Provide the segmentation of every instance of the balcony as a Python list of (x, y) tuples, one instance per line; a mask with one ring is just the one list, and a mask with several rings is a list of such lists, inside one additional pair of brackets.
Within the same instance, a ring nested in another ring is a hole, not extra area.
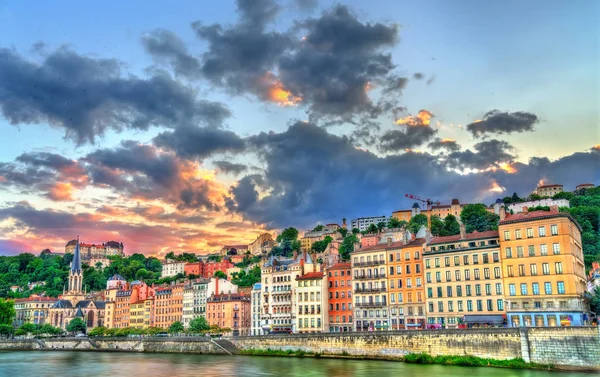
[(366, 267), (373, 266), (384, 265), (385, 263), (385, 261), (381, 260), (372, 260), (374, 261), (358, 262), (354, 263), (353, 266), (356, 267)]
[(386, 287), (382, 287), (380, 288), (355, 288), (354, 293), (368, 293), (385, 292), (387, 291)]
[(354, 276), (354, 279), (357, 280), (364, 280), (381, 279), (385, 279), (387, 275), (383, 274), (376, 274), (374, 275), (360, 275)]
[(368, 302), (364, 303), (355, 303), (355, 307), (362, 308), (366, 308), (375, 307), (373, 308), (379, 307), (383, 307), (387, 306), (387, 303), (385, 302)]

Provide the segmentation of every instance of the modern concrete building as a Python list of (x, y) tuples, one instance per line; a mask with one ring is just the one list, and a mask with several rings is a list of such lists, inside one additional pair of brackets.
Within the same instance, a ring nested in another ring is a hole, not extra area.
[(167, 262), (162, 265), (161, 277), (173, 277), (179, 274), (184, 275), (185, 271), (185, 266), (186, 262), (180, 262), (174, 261), (172, 262)]
[(351, 229), (358, 228), (360, 231), (364, 231), (368, 229), (371, 224), (377, 225), (379, 222), (383, 222), (387, 224), (387, 220), (386, 216), (375, 216), (373, 217), (363, 217), (351, 220)]

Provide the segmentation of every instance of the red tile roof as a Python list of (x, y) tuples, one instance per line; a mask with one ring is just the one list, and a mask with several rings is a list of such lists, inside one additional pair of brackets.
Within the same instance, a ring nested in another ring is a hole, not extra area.
[(369, 246), (355, 250), (355, 252), (371, 251), (380, 250), (395, 249), (407, 247), (418, 246), (423, 244), (427, 241), (423, 238), (418, 238), (411, 241), (406, 244), (402, 241), (393, 242), (389, 245), (386, 243)]
[[(477, 231), (470, 233), (466, 234), (465, 240), (470, 240), (488, 238), (495, 238), (499, 237), (499, 232), (496, 230), (490, 230), (492, 231), (477, 232)], [(429, 245), (438, 244), (444, 243), (457, 242), (461, 240), (461, 235), (460, 234), (456, 235), (439, 237), (434, 237), (429, 243)]]
[(323, 273), (321, 272), (310, 272), (296, 278), (296, 280), (303, 280), (318, 279), (323, 278)]
[(16, 299), (15, 300), (16, 303), (21, 302), (53, 302), (58, 300), (57, 298), (49, 297), (43, 297), (39, 296), (37, 297), (32, 297)]
[(347, 262), (342, 262), (344, 263), (337, 263), (332, 266), (327, 269), (329, 270), (338, 270), (347, 269), (351, 268), (351, 263)]
[(563, 187), (563, 185), (559, 184), (547, 184), (549, 185), (544, 185), (538, 186), (538, 190), (540, 188), (557, 187)]
[(547, 211), (539, 210), (541, 211), (526, 212), (528, 213), (507, 214), (505, 219), (499, 222), (500, 225), (522, 222), (551, 218), (558, 218), (560, 217), (569, 218), (578, 228), (581, 232), (582, 229), (580, 225), (570, 214), (562, 212), (554, 211)]

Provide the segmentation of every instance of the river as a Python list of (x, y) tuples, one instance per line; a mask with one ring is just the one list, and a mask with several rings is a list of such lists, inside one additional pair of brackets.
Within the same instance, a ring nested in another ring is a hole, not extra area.
[(121, 376), (136, 377), (234, 376), (239, 377), (266, 376), (284, 376), (385, 377), (389, 376), (416, 377), (455, 376), (466, 377), (539, 377), (546, 376), (561, 377), (590, 376), (583, 373), (571, 373), (485, 368), (471, 368), (450, 366), (405, 364), (401, 362), (362, 360), (243, 356), (194, 355), (186, 354), (111, 353), (94, 352), (14, 351), (0, 352), (0, 377), (6, 377), (62, 377), (117, 377)]

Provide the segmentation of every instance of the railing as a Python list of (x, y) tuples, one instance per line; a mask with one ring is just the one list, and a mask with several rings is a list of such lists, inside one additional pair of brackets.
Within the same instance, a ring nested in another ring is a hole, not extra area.
[(385, 292), (387, 291), (386, 287), (383, 287), (379, 288), (355, 288), (354, 293), (364, 293), (381, 292)]
[(354, 268), (355, 267), (361, 267), (376, 266), (385, 264), (385, 261), (379, 260), (374, 260), (372, 261), (363, 262), (359, 262), (353, 263)]
[(387, 306), (387, 303), (385, 302), (368, 302), (366, 303), (355, 303), (355, 307), (383, 307)]
[(386, 278), (386, 275), (384, 274), (377, 274), (373, 275), (360, 275), (354, 276), (354, 279), (359, 280), (378, 279), (382, 279)]

